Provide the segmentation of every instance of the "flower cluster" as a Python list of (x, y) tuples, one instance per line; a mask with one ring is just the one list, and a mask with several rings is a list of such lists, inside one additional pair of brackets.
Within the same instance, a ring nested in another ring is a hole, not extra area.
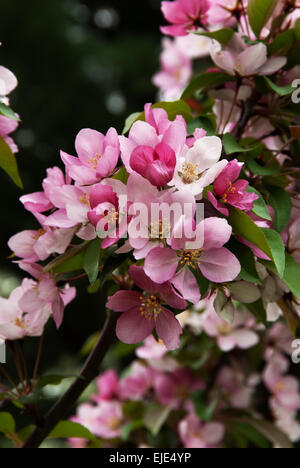
[[(288, 329), (281, 323), (275, 324), (269, 329), (257, 327), (246, 313), (242, 313), (239, 322), (230, 327), (221, 322), (213, 305), (201, 301), (190, 314), (184, 313), (179, 316), (181, 323), (189, 337), (189, 341), (200, 342), (209, 336), (214, 338), (214, 348), (210, 352), (211, 356), (220, 350), (225, 352), (221, 365), (211, 372), (216, 373), (214, 383), (209, 389), (207, 381), (202, 378), (210, 370), (211, 360), (202, 359), (192, 363), (185, 363), (184, 358), (188, 346), (187, 342), (176, 354), (168, 352), (165, 346), (150, 336), (136, 350), (137, 359), (120, 379), (114, 370), (109, 370), (100, 375), (96, 382), (97, 392), (91, 395), (90, 400), (79, 406), (76, 415), (71, 420), (84, 426), (97, 438), (101, 447), (122, 447), (129, 434), (131, 443), (137, 447), (152, 447), (154, 438), (150, 433), (156, 430), (156, 423), (164, 427), (164, 432), (173, 431), (173, 447), (198, 448), (223, 448), (226, 440), (230, 441), (234, 432), (241, 442), (246, 434), (251, 434), (251, 424), (265, 424), (265, 413), (255, 409), (255, 403), (259, 396), (266, 399), (270, 409), (268, 420), (273, 422), (292, 443), (300, 440), (300, 425), (297, 420), (297, 415), (300, 408), (300, 388), (297, 379), (291, 375), (285, 375), (289, 368), (289, 363), (286, 356), (290, 351), (290, 339)], [(263, 361), (264, 371), (261, 377), (251, 358), (260, 336), (263, 349)], [(74, 448), (85, 448), (88, 444), (86, 439), (69, 439), (69, 444)], [(270, 442), (262, 438), (261, 442), (263, 447), (269, 446)], [(276, 448), (276, 443), (269, 433), (271, 439)], [(244, 429), (247, 421), (248, 429)], [(236, 359), (239, 354), (240, 360)]]

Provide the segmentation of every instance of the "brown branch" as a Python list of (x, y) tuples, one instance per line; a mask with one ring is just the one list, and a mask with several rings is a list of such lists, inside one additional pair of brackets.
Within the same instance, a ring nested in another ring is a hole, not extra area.
[(67, 418), (73, 406), (81, 395), (94, 379), (99, 375), (100, 365), (107, 352), (114, 340), (116, 322), (119, 315), (114, 312), (110, 312), (100, 338), (97, 344), (87, 360), (79, 376), (67, 391), (50, 410), (43, 420), (42, 424), (37, 427), (27, 441), (24, 443), (23, 448), (38, 448), (41, 444), (60, 421)]

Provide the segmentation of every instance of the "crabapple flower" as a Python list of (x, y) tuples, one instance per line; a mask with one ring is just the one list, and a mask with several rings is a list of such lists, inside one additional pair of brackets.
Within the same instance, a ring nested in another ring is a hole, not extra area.
[(222, 150), (222, 143), (220, 138), (212, 136), (207, 137), (205, 136), (196, 140), (191, 148), (185, 147), (183, 152), (178, 156), (174, 176), (169, 185), (174, 186), (179, 190), (183, 189), (189, 191), (194, 195), (202, 195), (204, 188), (213, 183), (225, 167), (228, 161), (224, 160), (220, 161)]
[(0, 97), (5, 97), (11, 93), (17, 86), (18, 84), (17, 78), (15, 76), (11, 71), (6, 68), (2, 66), (0, 66)]
[(190, 30), (197, 30), (207, 23), (207, 14), (210, 7), (210, 0), (177, 0), (175, 1), (163, 1), (161, 8), (165, 18), (168, 22), (172, 23), (172, 26), (166, 26), (160, 28), (163, 34), (174, 36), (186, 36)]
[(138, 347), (136, 351), (136, 355), (141, 359), (150, 360), (159, 360), (163, 358), (167, 352), (167, 349), (162, 342), (158, 342), (153, 336), (154, 335), (150, 335), (150, 336), (146, 338), (142, 346)]
[(49, 315), (52, 315), (58, 329), (60, 327), (63, 319), (64, 309), (76, 296), (76, 289), (67, 285), (62, 289), (57, 288), (56, 284), (49, 274), (46, 274), (41, 277), (38, 283), (33, 283), (31, 288), (26, 291), (19, 301), (20, 308), (27, 314), (35, 314), (42, 310), (46, 307), (49, 311)]
[(223, 399), (230, 402), (230, 404), (233, 408), (246, 409), (250, 408), (252, 397), (256, 388), (256, 386), (259, 382), (259, 375), (252, 375), (248, 377), (241, 372), (228, 366), (224, 366), (221, 370), (218, 376), (217, 381), (218, 388), (221, 389), (223, 395)]
[(76, 416), (72, 418), (72, 421), (84, 426), (92, 432), (96, 437), (100, 437), (106, 439), (113, 439), (121, 436), (121, 431), (124, 418), (122, 410), (122, 405), (117, 401), (102, 401), (96, 406), (86, 403), (79, 406)]
[(215, 181), (213, 187), (213, 192), (208, 191), (207, 196), (209, 200), (216, 209), (226, 216), (229, 216), (229, 210), (223, 204), (228, 204), (246, 212), (251, 211), (254, 203), (259, 197), (254, 193), (249, 193), (246, 191), (249, 185), (249, 183), (245, 180), (237, 180), (242, 169), (243, 164), (238, 162), (236, 159), (227, 164), (227, 165)]
[(133, 401), (137, 401), (141, 399), (151, 387), (153, 382), (153, 375), (154, 371), (152, 369), (137, 362), (136, 362), (131, 366), (130, 375), (124, 378), (120, 382), (120, 397), (124, 400), (129, 399)]
[(133, 170), (147, 179), (153, 185), (157, 187), (163, 187), (166, 185), (172, 180), (176, 164), (176, 155), (172, 148), (163, 142), (161, 142), (153, 148), (150, 146), (138, 146), (133, 151), (130, 158), (130, 165)]
[(180, 98), (182, 92), (187, 85), (192, 75), (192, 66), (191, 59), (184, 54), (178, 47), (177, 42), (167, 38), (163, 39), (163, 51), (160, 58), (161, 67), (161, 71), (154, 75), (153, 80), (154, 85), (159, 88), (164, 99), (168, 101), (172, 101)]
[(25, 313), (19, 303), (27, 292), (32, 290), (36, 285), (35, 281), (28, 279), (24, 279), (21, 286), (16, 288), (10, 295), (9, 299), (0, 298), (0, 338), (7, 340), (15, 340), (22, 339), (26, 336), (40, 336), (43, 334), (44, 328), (51, 314), (51, 310), (48, 306), (40, 308), (31, 313)]
[(225, 433), (225, 427), (220, 423), (215, 422), (207, 423), (203, 423), (196, 415), (191, 413), (180, 422), (178, 429), (180, 437), (183, 443), (185, 448), (215, 448), (221, 443)]
[(89, 129), (84, 129), (79, 132), (75, 142), (75, 146), (78, 158), (72, 156), (62, 151), (61, 157), (66, 167), (67, 174), (78, 183), (84, 185), (93, 184), (111, 175), (116, 167), (118, 161), (120, 150), (118, 135), (114, 128), (110, 128), (105, 136), (101, 133), (95, 130)]
[(92, 396), (92, 400), (96, 402), (104, 401), (108, 401), (113, 399), (118, 396), (119, 392), (119, 380), (117, 375), (115, 371), (110, 369), (98, 377), (96, 382), (98, 393)]
[(102, 242), (102, 248), (104, 249), (116, 243), (127, 231), (127, 216), (122, 213), (121, 212), (119, 197), (126, 195), (126, 187), (121, 181), (110, 179), (108, 179), (93, 187), (90, 192), (89, 198), (90, 210), (87, 215), (90, 222), (94, 226), (101, 237), (107, 234), (107, 237)]
[(150, 181), (154, 186), (161, 187), (168, 184), (171, 180), (173, 176), (176, 163), (176, 157), (183, 150), (186, 140), (186, 124), (181, 118), (177, 118), (174, 122), (169, 121), (165, 112), (154, 112), (162, 109), (151, 109), (151, 104), (145, 106), (145, 110), (146, 122), (138, 121), (134, 123), (130, 131), (128, 137), (120, 136), (121, 156), (124, 164), (129, 174), (138, 173)]
[(187, 369), (178, 369), (169, 374), (163, 373), (157, 373), (154, 377), (154, 386), (158, 400), (163, 405), (168, 406), (176, 410), (189, 398), (190, 394), (198, 390), (204, 390), (205, 386), (204, 382), (200, 378), (196, 377)]
[(268, 363), (263, 375), (263, 379), (266, 386), (273, 395), (278, 404), (289, 410), (300, 410), (300, 399), (299, 384), (297, 378), (292, 376), (285, 376), (284, 374), (287, 366), (285, 358), (284, 358), (279, 355), (274, 355)]
[(273, 415), (275, 419), (275, 423), (277, 427), (287, 434), (289, 438), (292, 442), (298, 442), (300, 439), (300, 425), (297, 419), (297, 411), (289, 410), (283, 407), (278, 403), (276, 399), (271, 398), (270, 402), (270, 406)]
[(255, 323), (253, 318), (247, 311), (243, 310), (235, 314), (234, 321), (230, 324), (219, 317), (213, 307), (211, 305), (203, 315), (202, 328), (209, 337), (216, 337), (218, 346), (223, 352), (229, 352), (235, 348), (248, 349), (256, 345), (259, 340), (258, 336), (252, 329)]
[[(234, 280), (239, 275), (241, 268), (239, 261), (229, 250), (223, 247), (231, 239), (232, 229), (225, 219), (221, 219), (212, 217), (204, 220), (199, 223), (196, 229), (196, 236), (199, 240), (197, 249), (190, 249), (190, 241), (173, 237), (172, 242), (172, 249), (159, 247), (152, 250), (146, 257), (144, 268), (145, 272), (149, 277), (153, 281), (160, 284), (170, 281), (182, 295), (186, 299), (195, 304), (200, 301), (200, 294), (199, 289), (193, 274), (189, 268), (199, 268), (204, 277), (213, 282), (220, 283)], [(179, 266), (179, 272), (177, 272)]]
[(27, 262), (35, 262), (39, 260), (44, 261), (53, 253), (63, 254), (69, 245), (75, 233), (75, 228), (64, 229), (48, 227), (46, 223), (48, 218), (43, 215), (36, 212), (36, 217), (39, 221), (42, 227), (38, 230), (29, 230), (23, 231), (11, 237), (8, 243), (9, 248), (13, 251), (14, 255), (21, 258)]
[[(232, 26), (236, 23), (236, 19), (235, 14), (241, 12), (241, 8), (239, 0), (210, 0), (211, 6), (209, 12), (209, 16), (208, 20), (209, 24), (213, 25), (224, 26)], [(243, 9), (246, 4), (246, 0), (243, 0)]]
[(272, 75), (286, 65), (287, 61), (286, 57), (273, 57), (268, 60), (267, 53), (267, 48), (265, 44), (259, 43), (255, 45), (247, 46), (240, 34), (236, 33), (227, 45), (225, 50), (223, 50), (221, 44), (216, 41), (212, 41), (211, 52), (211, 58), (218, 67), (231, 75), (247, 76), (258, 75)]
[(176, 349), (179, 344), (179, 338), (182, 332), (181, 326), (173, 313), (163, 305), (165, 303), (176, 309), (182, 309), (186, 308), (187, 304), (173, 289), (170, 283), (160, 284), (156, 284), (147, 277), (143, 271), (143, 268), (132, 265), (129, 271), (131, 277), (137, 286), (142, 289), (143, 293), (135, 291), (119, 291), (108, 299), (107, 307), (116, 312), (123, 312), (117, 323), (117, 335), (120, 340), (126, 343), (131, 344), (138, 343), (150, 335), (155, 327), (159, 337), (164, 343), (169, 350)]
[[(171, 212), (172, 207), (177, 208), (180, 213), (184, 213), (187, 206), (191, 209), (189, 214), (192, 218), (196, 212), (196, 207), (195, 200), (192, 194), (184, 189), (179, 192), (174, 192), (174, 190), (168, 190), (160, 191), (154, 187), (145, 179), (138, 175), (133, 174), (129, 177), (127, 185), (127, 190), (129, 205), (132, 204), (132, 208), (139, 207), (142, 201), (146, 210), (143, 216), (136, 216), (141, 211), (129, 208), (130, 221), (128, 225), (129, 245), (134, 249), (134, 255), (136, 259), (144, 259), (149, 252), (156, 247), (163, 246), (163, 243), (169, 241), (176, 222), (175, 216), (164, 217), (164, 208), (169, 207)], [(154, 208), (155, 208), (156, 215), (154, 215)]]

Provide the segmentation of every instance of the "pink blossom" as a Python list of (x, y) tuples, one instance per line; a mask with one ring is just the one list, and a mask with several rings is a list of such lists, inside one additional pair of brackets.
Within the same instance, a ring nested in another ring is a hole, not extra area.
[(249, 183), (245, 180), (237, 180), (242, 169), (243, 164), (239, 163), (237, 159), (235, 159), (227, 164), (227, 165), (215, 181), (213, 187), (213, 192), (208, 191), (207, 196), (209, 200), (217, 210), (226, 216), (229, 216), (229, 210), (223, 204), (228, 204), (246, 212), (252, 210), (254, 202), (259, 198), (255, 193), (249, 193), (246, 191), (249, 185)]
[(38, 283), (33, 283), (31, 288), (26, 291), (19, 301), (19, 306), (23, 311), (24, 313), (31, 314), (35, 314), (47, 307), (55, 322), (58, 329), (60, 327), (63, 319), (64, 309), (76, 296), (76, 289), (67, 285), (62, 289), (57, 288), (56, 284), (49, 274), (45, 274), (40, 279)]
[(280, 405), (275, 398), (270, 398), (270, 406), (275, 419), (275, 423), (277, 427), (287, 434), (289, 438), (292, 442), (298, 442), (300, 439), (300, 425), (297, 419), (297, 411), (288, 409)]
[(107, 237), (102, 242), (102, 248), (106, 248), (117, 242), (127, 232), (127, 218), (126, 214), (122, 214), (119, 200), (119, 196), (126, 195), (127, 190), (125, 185), (118, 180), (108, 179), (97, 185), (92, 188), (89, 196), (90, 210), (87, 214), (89, 220), (96, 229), (97, 231), (101, 232), (103, 236), (107, 233)]
[(110, 369), (99, 376), (96, 382), (98, 393), (92, 396), (92, 401), (99, 402), (105, 400), (109, 401), (113, 399), (118, 396), (119, 390), (119, 380), (117, 375), (115, 371)]
[(115, 129), (111, 128), (105, 136), (96, 130), (86, 129), (81, 130), (77, 136), (75, 143), (76, 150), (78, 158), (68, 155), (67, 153), (61, 152), (62, 159), (65, 164), (68, 175), (74, 180), (82, 185), (95, 183), (112, 174), (117, 164), (120, 151), (119, 139)]
[(300, 400), (299, 383), (296, 377), (283, 375), (287, 369), (286, 359), (278, 355), (274, 355), (270, 360), (263, 374), (263, 379), (266, 386), (280, 405), (290, 410), (300, 410)]
[(13, 291), (8, 299), (0, 298), (0, 308), (1, 312), (0, 317), (0, 338), (7, 340), (16, 340), (24, 338), (26, 336), (41, 336), (44, 330), (44, 327), (48, 320), (51, 314), (51, 308), (47, 305), (43, 306), (31, 313), (24, 313), (24, 310), (21, 308), (19, 303), (22, 298), (27, 292), (32, 290), (36, 285), (35, 281), (27, 279), (24, 279), (21, 286), (17, 288)]
[(251, 402), (256, 386), (259, 382), (259, 376), (253, 375), (247, 378), (243, 373), (238, 371), (237, 369), (231, 368), (228, 366), (224, 366), (220, 372), (217, 379), (217, 383), (218, 387), (222, 390), (223, 394), (222, 400), (229, 401), (232, 408), (247, 409), (251, 406)]
[(219, 348), (225, 352), (229, 352), (235, 348), (248, 349), (254, 346), (258, 343), (259, 339), (258, 335), (252, 329), (255, 322), (252, 316), (245, 310), (240, 310), (235, 315), (233, 323), (230, 324), (219, 317), (211, 304), (203, 315), (203, 319), (202, 326), (205, 333), (210, 337), (215, 337)]
[(100, 437), (106, 439), (113, 439), (121, 436), (121, 432), (123, 421), (122, 405), (117, 401), (107, 402), (109, 401), (102, 401), (96, 406), (86, 403), (79, 406), (76, 416), (72, 418), (72, 421), (80, 424), (85, 427), (97, 437)]
[(207, 13), (210, 7), (210, 2), (207, 0), (179, 0), (175, 1), (162, 1), (162, 11), (166, 20), (172, 24), (172, 26), (161, 27), (161, 31), (165, 34), (173, 36), (183, 36), (192, 30), (197, 30), (207, 23)]
[(176, 410), (178, 410), (184, 402), (188, 399), (191, 394), (197, 390), (203, 390), (205, 386), (202, 380), (195, 376), (187, 369), (178, 369), (169, 374), (163, 373), (157, 373), (154, 377), (154, 386), (158, 400), (163, 405), (168, 406)]
[(159, 360), (163, 358), (167, 352), (167, 349), (162, 342), (158, 342), (151, 334), (150, 336), (146, 338), (143, 345), (137, 348), (136, 353), (136, 354), (140, 359), (153, 360)]
[(131, 367), (129, 375), (120, 381), (120, 397), (124, 400), (137, 401), (143, 398), (153, 384), (153, 376), (154, 372), (152, 369), (137, 362), (135, 362)]
[(227, 45), (225, 50), (222, 50), (221, 44), (214, 40), (211, 47), (211, 58), (219, 68), (231, 75), (249, 76), (256, 75), (271, 75), (273, 74), (286, 65), (287, 61), (286, 57), (273, 57), (268, 60), (267, 53), (267, 48), (265, 44), (261, 43), (254, 45), (247, 46), (240, 34), (236, 33)]
[(63, 254), (69, 245), (74, 235), (75, 231), (73, 228), (65, 229), (54, 228), (46, 226), (47, 219), (43, 214), (36, 213), (37, 218), (41, 224), (41, 228), (38, 230), (29, 230), (23, 231), (11, 237), (8, 243), (9, 248), (13, 251), (14, 255), (23, 259), (27, 262), (35, 262), (39, 260), (45, 260), (53, 253)]
[(108, 308), (117, 312), (123, 312), (117, 323), (117, 335), (121, 341), (129, 344), (138, 343), (150, 335), (155, 327), (159, 337), (160, 337), (168, 349), (176, 349), (179, 344), (179, 338), (182, 332), (181, 326), (171, 311), (163, 306), (163, 302), (176, 309), (183, 309), (187, 306), (186, 302), (175, 293), (170, 283), (158, 285), (151, 281), (145, 274), (142, 267), (132, 265), (129, 271), (132, 278), (136, 284), (144, 293), (133, 291), (119, 291), (113, 296), (109, 298), (107, 305)]
[(174, 177), (169, 185), (174, 186), (179, 190), (185, 190), (189, 191), (194, 195), (201, 195), (205, 187), (214, 182), (214, 181), (225, 167), (228, 161), (224, 160), (220, 161), (222, 150), (222, 143), (220, 138), (212, 136), (206, 137), (202, 136), (196, 140), (191, 148), (185, 147), (177, 159)]
[(15, 89), (18, 84), (17, 78), (15, 76), (11, 71), (6, 68), (2, 66), (0, 66), (0, 97), (4, 97), (8, 95)]
[(163, 109), (152, 109), (150, 104), (145, 105), (145, 122), (141, 121), (135, 122), (131, 128), (128, 138), (124, 136), (120, 137), (121, 154), (122, 160), (129, 174), (137, 172), (149, 180), (153, 185), (160, 186), (169, 182), (173, 176), (175, 166), (176, 156), (183, 150), (186, 140), (186, 125), (182, 118), (178, 117), (175, 121), (171, 122)]
[[(190, 208), (191, 216), (195, 216), (196, 208), (195, 200), (192, 194), (185, 190), (178, 192), (174, 192), (174, 190), (168, 190), (160, 191), (154, 187), (145, 179), (138, 175), (133, 174), (129, 177), (127, 185), (127, 192), (129, 204), (133, 204), (133, 209), (129, 208), (130, 219), (128, 224), (129, 244), (134, 249), (134, 255), (136, 259), (144, 259), (149, 252), (156, 247), (162, 246), (164, 242), (169, 241), (176, 222), (176, 216), (164, 217), (165, 207), (169, 207), (171, 212), (172, 206), (180, 208), (182, 214), (187, 206)], [(141, 217), (139, 208), (135, 212), (135, 202), (138, 208), (142, 202), (146, 212)], [(156, 216), (152, 215), (155, 209)]]
[[(223, 247), (231, 238), (232, 230), (226, 220), (217, 218), (208, 218), (198, 224), (195, 232), (198, 232), (199, 248), (190, 250), (190, 241), (173, 237), (172, 242), (173, 249), (163, 248), (158, 247), (154, 249), (147, 255), (144, 268), (147, 275), (154, 281), (159, 284), (170, 281), (182, 295), (186, 299), (193, 303), (199, 302), (200, 298), (200, 294), (199, 289), (193, 274), (190, 270), (190, 267), (199, 268), (204, 277), (214, 282), (220, 283), (233, 280), (239, 275), (241, 267), (239, 262), (235, 256), (227, 249)], [(178, 266), (181, 270), (177, 273)]]
[(184, 89), (187, 85), (192, 75), (192, 66), (191, 59), (182, 52), (179, 49), (176, 41), (165, 38), (163, 41), (163, 50), (160, 59), (161, 67), (161, 71), (156, 74), (153, 78), (153, 82), (160, 90), (164, 100), (170, 101), (179, 99)]
[[(211, 6), (209, 13), (209, 17), (208, 22), (212, 25), (224, 26), (228, 27), (229, 26), (233, 26), (236, 22), (236, 18), (234, 15), (235, 12), (240, 13), (240, 4), (239, 0), (210, 0)], [(248, 1), (243, 0), (244, 7)]]
[(220, 423), (215, 422), (209, 423), (203, 423), (195, 414), (190, 414), (183, 419), (180, 423), (178, 428), (180, 437), (183, 443), (185, 448), (216, 448), (221, 443), (225, 433), (225, 427)]

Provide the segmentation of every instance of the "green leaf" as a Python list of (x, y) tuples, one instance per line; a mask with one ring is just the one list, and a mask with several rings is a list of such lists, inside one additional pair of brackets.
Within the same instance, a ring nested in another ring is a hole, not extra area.
[(191, 400), (193, 401), (195, 408), (196, 415), (203, 421), (208, 422), (212, 420), (218, 401), (219, 400), (215, 399), (208, 405), (207, 404), (203, 399), (203, 393), (201, 390), (196, 392), (191, 395)]
[(263, 162), (260, 159), (258, 163), (256, 159), (254, 159), (252, 155), (247, 155), (246, 160), (246, 164), (253, 174), (259, 175), (266, 176), (277, 174), (279, 173), (280, 168), (277, 162), (276, 161), (268, 166), (259, 164), (259, 162)]
[(190, 121), (192, 118), (191, 110), (187, 103), (186, 102), (182, 100), (177, 100), (179, 101), (169, 102), (160, 102), (153, 105), (152, 106), (153, 109), (160, 108), (164, 109), (167, 112), (169, 119), (173, 121), (178, 115), (181, 115), (186, 121)]
[(274, 91), (276, 93), (281, 96), (285, 96), (289, 95), (293, 93), (295, 89), (291, 84), (284, 86), (279, 86), (274, 83), (273, 83), (271, 79), (265, 76), (264, 78), (270, 89)]
[(256, 429), (252, 426), (248, 424), (242, 423), (234, 423), (232, 427), (233, 432), (243, 436), (247, 440), (254, 444), (256, 447), (263, 448), (271, 448), (270, 444), (266, 438)]
[(234, 233), (244, 238), (248, 241), (252, 243), (264, 252), (274, 263), (277, 269), (279, 276), (282, 277), (284, 273), (285, 265), (285, 250), (283, 242), (279, 234), (271, 229), (267, 229), (259, 228), (249, 216), (244, 212), (238, 209), (231, 207), (230, 210), (229, 222), (233, 228)]
[(84, 253), (85, 252), (81, 252), (81, 253), (73, 257), (66, 260), (59, 265), (54, 269), (55, 273), (69, 273), (74, 271), (81, 270), (83, 269)]
[(216, 126), (213, 124), (212, 119), (206, 116), (197, 116), (199, 117), (193, 119), (188, 123), (187, 127), (187, 131), (189, 135), (193, 135), (196, 129), (202, 129), (206, 131), (207, 132), (207, 136), (215, 136), (216, 134)]
[(99, 279), (97, 279), (94, 283), (88, 286), (87, 290), (89, 294), (94, 294), (98, 292), (101, 286), (101, 283)]
[(223, 73), (217, 72), (210, 73), (205, 73), (195, 76), (185, 90), (182, 95), (182, 99), (188, 99), (193, 96), (196, 92), (203, 91), (203, 90), (222, 85), (228, 82), (236, 81), (236, 77), (228, 75)]
[(262, 322), (260, 323), (266, 324), (267, 322), (267, 313), (261, 299), (253, 303), (245, 305), (251, 313), (256, 319), (258, 323)]
[(94, 284), (97, 279), (99, 272), (99, 268), (101, 248), (101, 242), (98, 238), (89, 245), (85, 253), (84, 258), (83, 266), (84, 270), (88, 275), (89, 280), (91, 284)]
[(286, 265), (284, 274), (282, 279), (288, 287), (298, 300), (300, 300), (300, 269), (298, 265), (292, 256), (286, 254)]
[(24, 442), (29, 438), (33, 431), (34, 431), (35, 427), (34, 425), (28, 425), (20, 430), (17, 434), (18, 438), (23, 442)]
[(170, 407), (165, 407), (160, 405), (156, 403), (150, 403), (147, 408), (144, 418), (144, 422), (145, 426), (149, 429), (154, 436), (158, 435), (162, 427), (168, 418), (172, 410)]
[(234, 34), (234, 30), (230, 28), (224, 28), (219, 30), (211, 32), (194, 32), (194, 34), (203, 36), (211, 38), (216, 40), (222, 44), (226, 45), (231, 39)]
[(56, 386), (60, 385), (62, 381), (66, 379), (71, 377), (75, 377), (76, 376), (67, 375), (69, 376), (57, 375), (49, 375), (40, 378), (37, 383), (36, 386), (41, 389), (48, 385)]
[(246, 152), (253, 151), (258, 145), (253, 146), (249, 148), (246, 148), (239, 145), (232, 134), (228, 133), (226, 134), (225, 134), (223, 138), (223, 142), (226, 154), (230, 155), (234, 153)]
[(23, 185), (19, 173), (16, 159), (9, 146), (1, 136), (0, 139), (0, 166), (9, 176), (13, 181), (19, 188), (23, 189)]
[(4, 433), (5, 434), (14, 434), (16, 429), (16, 427), (15, 422), (13, 417), (10, 413), (6, 412), (1, 412), (0, 415), (0, 432)]
[(256, 36), (258, 38), (260, 37), (260, 33), (271, 17), (276, 7), (278, 0), (249, 0), (248, 5), (248, 14), (250, 25)]
[(127, 423), (124, 427), (123, 425), (121, 436), (124, 441), (127, 441), (132, 432), (141, 428), (144, 427), (144, 421), (142, 420), (137, 420), (139, 421), (134, 421)]
[(269, 204), (274, 208), (275, 214), (273, 223), (275, 228), (278, 232), (282, 232), (289, 222), (292, 209), (292, 204), (290, 196), (284, 189), (277, 187), (271, 187), (270, 190)]
[(48, 438), (81, 438), (89, 440), (95, 443), (96, 439), (89, 430), (80, 424), (69, 421), (60, 421), (54, 429), (49, 435)]
[(254, 255), (250, 248), (240, 243), (237, 243), (237, 248), (233, 251), (235, 251), (241, 264), (242, 269), (240, 275), (239, 275), (242, 280), (256, 284), (262, 285), (263, 284), (258, 275), (255, 262)]
[(125, 124), (125, 125), (122, 132), (123, 135), (127, 133), (131, 128), (134, 123), (138, 120), (142, 113), (143, 112), (137, 112), (132, 114), (126, 119)]
[(189, 268), (193, 274), (197, 282), (201, 295), (201, 297), (204, 297), (208, 291), (210, 284), (209, 280), (202, 275), (198, 267), (197, 269), (196, 269), (192, 267)]
[(125, 167), (122, 167), (112, 178), (116, 180), (118, 180), (124, 183), (124, 184), (128, 184), (127, 183), (129, 176), (128, 172), (127, 172)]
[(19, 118), (11, 108), (4, 104), (5, 103), (0, 102), (0, 115), (2, 115), (10, 119), (18, 121), (20, 120)]
[(275, 426), (274, 423), (261, 419), (257, 419), (250, 417), (241, 417), (237, 422), (248, 424), (253, 427), (275, 446), (281, 448), (293, 448), (288, 436)]
[(296, 40), (296, 36), (295, 31), (294, 29), (290, 29), (276, 36), (273, 41), (269, 48), (270, 52), (270, 55), (273, 55), (277, 52), (282, 51), (287, 48)]
[(267, 220), (272, 221), (272, 218), (269, 213), (266, 203), (263, 198), (263, 197), (259, 191), (254, 188), (250, 186), (248, 186), (247, 191), (249, 193), (255, 193), (259, 198), (254, 203), (253, 213), (262, 218)]

